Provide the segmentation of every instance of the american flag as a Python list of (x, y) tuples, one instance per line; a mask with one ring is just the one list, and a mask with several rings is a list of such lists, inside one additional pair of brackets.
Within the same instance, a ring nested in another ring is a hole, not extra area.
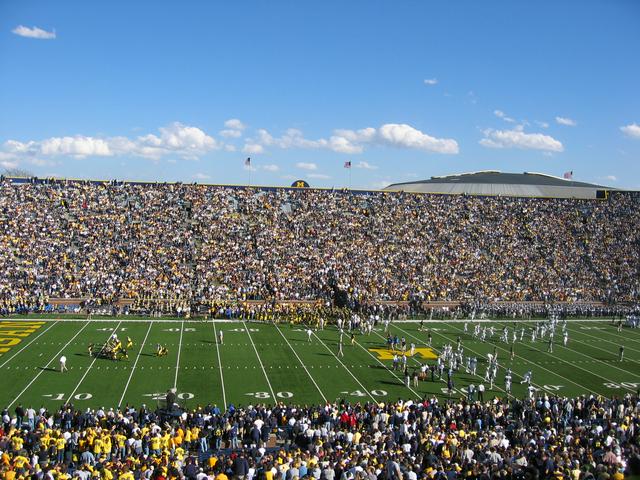
[(245, 161), (245, 163), (244, 161), (245, 166), (250, 166), (251, 164), (251, 160), (249, 156)]
[(351, 161), (345, 161), (344, 164), (344, 168), (350, 169), (351, 167)]
[(564, 179), (572, 179), (573, 175), (573, 171), (568, 171), (564, 173), (563, 176)]

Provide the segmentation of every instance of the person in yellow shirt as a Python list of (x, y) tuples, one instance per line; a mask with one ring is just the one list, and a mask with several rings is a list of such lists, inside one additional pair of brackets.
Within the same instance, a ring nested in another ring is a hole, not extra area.
[(63, 436), (61, 434), (59, 437), (55, 439), (55, 445), (57, 452), (57, 461), (58, 463), (62, 463), (64, 462), (65, 450), (66, 442)]
[(15, 480), (16, 476), (16, 473), (14, 469), (6, 467), (2, 467), (4, 468), (0, 471), (0, 477), (4, 480)]
[(115, 441), (118, 449), (118, 458), (123, 461), (126, 455), (126, 443), (127, 437), (124, 435), (120, 433), (116, 433), (115, 437)]
[(122, 471), (119, 476), (119, 480), (134, 480), (134, 476), (132, 472), (129, 470), (128, 466), (125, 465), (122, 470)]
[(11, 439), (11, 444), (13, 452), (17, 452), (23, 449), (24, 440), (18, 435), (14, 435)]
[(21, 455), (18, 455), (14, 457), (13, 461), (13, 465), (16, 470), (18, 472), (25, 469), (25, 467), (30, 467), (29, 462), (29, 460), (25, 457)]
[[(215, 476), (214, 480), (228, 480), (228, 476), (223, 472), (225, 471), (220, 470), (218, 474)], [(266, 479), (269, 480), (273, 480), (271, 479)]]
[(110, 469), (105, 465), (104, 465), (101, 471), (101, 475), (100, 476), (101, 480), (113, 480), (114, 476)]
[(102, 438), (103, 446), (103, 450), (108, 461), (111, 459), (112, 445), (111, 438), (110, 436), (105, 434)]
[(99, 461), (102, 455), (103, 451), (103, 443), (101, 438), (95, 438), (93, 441), (92, 449), (93, 447), (93, 453), (97, 461)]
[(161, 448), (162, 442), (161, 438), (158, 433), (155, 436), (151, 438), (151, 442), (150, 440), (151, 446), (152, 454), (158, 457), (161, 453)]

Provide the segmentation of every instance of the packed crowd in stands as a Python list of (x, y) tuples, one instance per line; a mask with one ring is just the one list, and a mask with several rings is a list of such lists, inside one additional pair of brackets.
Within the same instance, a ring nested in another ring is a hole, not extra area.
[(213, 404), (168, 416), (166, 410), (139, 408), (79, 410), (68, 404), (54, 412), (18, 405), (13, 412), (3, 411), (0, 435), (0, 479), (90, 480), (134, 479), (243, 480), (404, 480), (474, 478), (478, 479), (531, 478), (586, 480), (619, 479), (640, 473), (640, 399), (630, 393), (623, 398), (606, 399), (587, 395), (573, 399), (543, 396), (530, 400), (504, 400), (497, 398), (482, 402), (462, 398), (441, 403), (435, 398), (384, 404), (338, 402), (316, 406), (268, 405), (231, 406), (224, 412)]
[(640, 296), (640, 194), (612, 192), (608, 200), (536, 199), (391, 193), (359, 193), (305, 189), (257, 189), (178, 184), (140, 184), (63, 181), (15, 183), (6, 178), (0, 182), (0, 307), (4, 313), (45, 309), (50, 298), (84, 298), (99, 306), (110, 306), (118, 299), (133, 299), (133, 306), (165, 304), (183, 313), (202, 307), (210, 310), (254, 298), (267, 301), (310, 300), (325, 306), (344, 294), (346, 304), (352, 307), (387, 301), (458, 301), (468, 303), (507, 301), (637, 303)]

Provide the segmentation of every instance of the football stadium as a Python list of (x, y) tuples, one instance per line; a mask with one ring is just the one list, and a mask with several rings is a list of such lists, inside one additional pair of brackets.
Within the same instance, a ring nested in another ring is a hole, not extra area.
[[(513, 424), (485, 418), (513, 408), (530, 409), (547, 428), (571, 428), (571, 408), (610, 409), (627, 414), (640, 387), (640, 319), (638, 312), (640, 193), (606, 190), (589, 198), (571, 198), (572, 181), (559, 198), (474, 194), (475, 184), (459, 194), (281, 188), (2, 178), (0, 200), (3, 216), (3, 271), (0, 328), (4, 385), (0, 396), (7, 418), (20, 412), (31, 429), (44, 420), (118, 425), (125, 416), (142, 414), (161, 423), (174, 420), (201, 431), (191, 443), (203, 456), (215, 445), (273, 445), (300, 441), (299, 424), (318, 431), (304, 441), (322, 440), (325, 428), (339, 433), (352, 418), (361, 423), (363, 413), (441, 415), (475, 432), (483, 418), (502, 433)], [(217, 437), (212, 413), (217, 411), (226, 431)], [(263, 418), (259, 434), (247, 421), (246, 415)], [(436, 405), (449, 405), (460, 412), (432, 411)], [(458, 418), (472, 404), (476, 413)]]
[(4, 0), (0, 8), (0, 480), (640, 480), (640, 66), (638, 57), (640, 2), (485, 1), (481, 2), (198, 1)]

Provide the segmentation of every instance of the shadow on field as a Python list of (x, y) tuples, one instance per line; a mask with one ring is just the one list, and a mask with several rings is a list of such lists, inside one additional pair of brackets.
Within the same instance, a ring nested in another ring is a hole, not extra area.
[(156, 356), (155, 354), (145, 353), (140, 353), (140, 356), (150, 357), (154, 357)]
[(38, 367), (40, 370), (45, 371), (58, 372), (58, 370), (54, 368), (50, 367)]

